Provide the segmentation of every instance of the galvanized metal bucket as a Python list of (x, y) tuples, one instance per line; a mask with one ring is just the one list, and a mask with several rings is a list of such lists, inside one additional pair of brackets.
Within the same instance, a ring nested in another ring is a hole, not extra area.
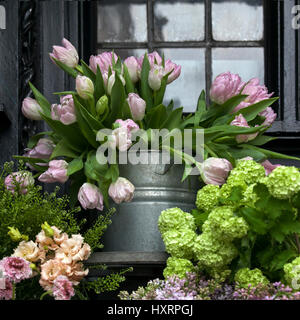
[[(112, 223), (105, 232), (103, 240), (104, 247), (103, 251), (108, 252), (115, 251), (124, 252), (165, 252), (165, 247), (160, 234), (157, 223), (162, 210), (174, 207), (178, 207), (188, 212), (195, 208), (195, 200), (197, 191), (201, 186), (198, 176), (191, 176), (182, 183), (181, 181), (184, 170), (184, 165), (174, 164), (165, 165), (160, 163), (153, 164), (153, 158), (150, 164), (134, 164), (119, 165), (120, 172), (120, 176), (126, 178), (134, 184), (135, 188), (134, 198), (131, 202), (118, 205), (111, 203), (117, 209), (112, 219)], [(144, 157), (155, 156), (155, 153), (145, 152)]]

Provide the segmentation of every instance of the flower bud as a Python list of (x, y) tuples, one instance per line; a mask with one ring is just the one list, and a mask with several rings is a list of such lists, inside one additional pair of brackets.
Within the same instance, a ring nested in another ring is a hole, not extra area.
[(119, 177), (116, 182), (112, 183), (111, 184), (108, 191), (109, 195), (113, 200), (115, 203), (119, 204), (122, 202), (130, 202), (134, 195), (135, 186), (128, 180), (125, 178)]
[(73, 45), (67, 40), (63, 38), (62, 42), (63, 46), (53, 46), (53, 51), (50, 55), (51, 58), (56, 58), (54, 59), (58, 60), (66, 65), (71, 68), (75, 68), (78, 64), (79, 60), (79, 57), (77, 51)]
[(23, 240), (25, 241), (29, 241), (27, 240), (29, 239), (27, 235), (22, 235), (19, 230), (12, 227), (8, 227), (9, 231), (7, 234), (10, 236), (11, 240), (15, 242), (19, 242)]
[(22, 112), (25, 117), (31, 120), (42, 120), (42, 117), (40, 113), (42, 113), (42, 109), (36, 100), (29, 97), (28, 97), (24, 99), (22, 105)]
[[(247, 121), (243, 116), (242, 114), (237, 115), (235, 118), (231, 123), (231, 125), (241, 127), (250, 128), (250, 127), (247, 122)], [(236, 137), (236, 141), (239, 143), (244, 143), (252, 140), (255, 139), (258, 134), (259, 133), (255, 133), (253, 134), (245, 134), (237, 135)]]
[[(113, 72), (109, 78), (108, 80), (107, 87), (107, 91), (109, 95), (111, 95), (112, 89), (114, 85), (115, 81), (115, 72)], [(123, 85), (124, 87), (125, 85), (125, 81), (122, 75), (119, 75), (119, 77)]]
[(124, 62), (124, 63), (126, 66), (127, 67), (130, 78), (134, 84), (135, 83), (139, 80), (139, 65), (137, 59), (133, 56), (126, 58)]
[(156, 65), (154, 65), (152, 69), (149, 71), (148, 82), (149, 85), (152, 90), (157, 91), (160, 89), (161, 85), (161, 81), (164, 75), (164, 72), (163, 67)]
[(95, 73), (97, 72), (97, 67), (98, 65), (102, 74), (106, 72), (108, 72), (110, 66), (111, 70), (113, 66), (113, 59), (114, 57), (114, 61), (117, 62), (118, 58), (116, 54), (112, 52), (104, 52), (100, 54), (99, 54), (96, 56), (91, 56), (89, 61), (89, 65), (92, 71)]
[(278, 164), (273, 165), (270, 161), (266, 160), (260, 164), (265, 168), (266, 177), (267, 176), (275, 169), (280, 166), (282, 165)]
[(43, 222), (45, 223), (41, 225), (42, 230), (44, 230), (46, 236), (52, 238), (54, 235), (54, 231), (51, 227), (47, 222)]
[(230, 162), (226, 159), (220, 158), (215, 158), (211, 157), (204, 161), (202, 165), (202, 174), (201, 174), (203, 181), (207, 184), (219, 185), (223, 185), (225, 183), (230, 171), (231, 171), (233, 167), (232, 166)]
[(264, 111), (260, 112), (259, 115), (265, 117), (265, 119), (262, 125), (267, 126), (271, 126), (276, 119), (277, 118), (277, 114), (275, 113), (271, 107), (267, 107)]
[(28, 192), (27, 187), (30, 186), (34, 185), (35, 180), (34, 179), (31, 173), (27, 171), (21, 171), (17, 172), (14, 172), (6, 177), (5, 179), (5, 183), (6, 189), (12, 192), (13, 193), (15, 192), (17, 187), (19, 188), (19, 192), (22, 194), (26, 194)]
[(94, 93), (94, 85), (91, 79), (85, 76), (77, 76), (76, 79), (76, 90), (79, 96), (84, 99), (88, 99), (90, 95), (93, 95)]
[(108, 97), (105, 95), (103, 95), (98, 101), (96, 105), (96, 111), (98, 115), (101, 115), (105, 113), (105, 112), (108, 108)]
[(130, 108), (133, 119), (134, 120), (136, 121), (144, 119), (146, 107), (146, 102), (137, 94), (133, 93), (129, 93), (127, 100), (128, 104)]
[(172, 71), (172, 73), (168, 76), (168, 80), (167, 83), (169, 84), (175, 80), (180, 76), (181, 72), (181, 66), (177, 65), (170, 60), (168, 59), (165, 63), (165, 71), (164, 73), (165, 75)]
[(61, 104), (53, 104), (51, 107), (51, 116), (53, 120), (56, 120), (61, 122), (66, 125), (69, 125), (77, 121), (76, 116), (74, 102), (72, 95), (66, 95), (68, 96), (61, 97)]
[(66, 161), (62, 160), (53, 160), (49, 162), (49, 166), (48, 170), (43, 173), (39, 176), (38, 180), (45, 183), (56, 183), (54, 182), (65, 183), (68, 179), (67, 170), (68, 164)]
[(84, 183), (81, 187), (78, 194), (78, 199), (81, 205), (84, 209), (97, 209), (101, 211), (103, 210), (103, 196), (99, 189), (94, 184), (88, 183)]

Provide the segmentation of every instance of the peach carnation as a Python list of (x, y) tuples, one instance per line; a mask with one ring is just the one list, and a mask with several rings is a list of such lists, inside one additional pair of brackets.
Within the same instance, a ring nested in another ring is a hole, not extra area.
[(27, 242), (23, 241), (19, 243), (19, 246), (14, 250), (14, 254), (11, 256), (18, 257), (19, 257), (31, 262), (35, 262), (39, 260), (45, 261), (45, 252), (39, 248), (37, 244), (32, 241)]

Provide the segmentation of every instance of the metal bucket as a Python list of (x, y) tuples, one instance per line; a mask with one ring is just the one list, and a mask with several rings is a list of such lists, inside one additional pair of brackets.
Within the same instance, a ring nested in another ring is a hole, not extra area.
[[(119, 165), (120, 172), (120, 176), (126, 178), (134, 184), (135, 188), (133, 202), (117, 204), (110, 204), (117, 209), (112, 218), (112, 224), (109, 226), (104, 234), (103, 241), (104, 247), (103, 251), (108, 252), (114, 251), (137, 252), (162, 252), (166, 250), (160, 234), (157, 223), (161, 212), (167, 208), (178, 207), (185, 211), (189, 212), (195, 208), (195, 202), (197, 190), (201, 187), (199, 176), (191, 176), (182, 183), (181, 181), (184, 170), (184, 165), (175, 164), (165, 165), (159, 163), (155, 165), (153, 161), (149, 164), (133, 164)], [(144, 157), (150, 157), (150, 152), (144, 152)], [(151, 156), (155, 155), (155, 151)]]

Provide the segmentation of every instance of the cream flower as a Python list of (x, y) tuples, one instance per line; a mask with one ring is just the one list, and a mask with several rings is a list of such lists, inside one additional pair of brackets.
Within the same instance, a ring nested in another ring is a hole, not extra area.
[(78, 285), (83, 278), (88, 275), (89, 271), (89, 269), (84, 270), (84, 265), (81, 263), (73, 263), (70, 269), (68, 269), (67, 275), (69, 279), (73, 284), (74, 285)]
[(46, 235), (44, 230), (41, 231), (36, 237), (36, 242), (40, 244), (41, 247), (46, 247), (51, 250), (57, 250), (61, 244), (62, 243), (68, 239), (68, 235), (65, 233), (64, 233), (56, 227), (55, 226), (51, 226), (51, 228), (54, 232), (53, 238), (49, 237)]
[(14, 250), (14, 254), (11, 256), (18, 257), (19, 257), (31, 262), (35, 262), (39, 260), (43, 260), (44, 258), (44, 254), (39, 248), (37, 244), (32, 241), (27, 242), (23, 241), (19, 243), (19, 246)]
[(54, 226), (50, 227), (52, 228), (54, 232), (53, 239), (54, 240), (56, 244), (60, 245), (65, 241), (68, 239), (68, 235), (65, 233), (61, 233), (63, 232), (56, 227)]
[(61, 243), (60, 247), (56, 252), (56, 253), (55, 257), (63, 262), (63, 263), (70, 264), (74, 262), (86, 260), (90, 256), (91, 250), (89, 245), (83, 243), (84, 239), (81, 235), (71, 235), (73, 236), (62, 243)]

